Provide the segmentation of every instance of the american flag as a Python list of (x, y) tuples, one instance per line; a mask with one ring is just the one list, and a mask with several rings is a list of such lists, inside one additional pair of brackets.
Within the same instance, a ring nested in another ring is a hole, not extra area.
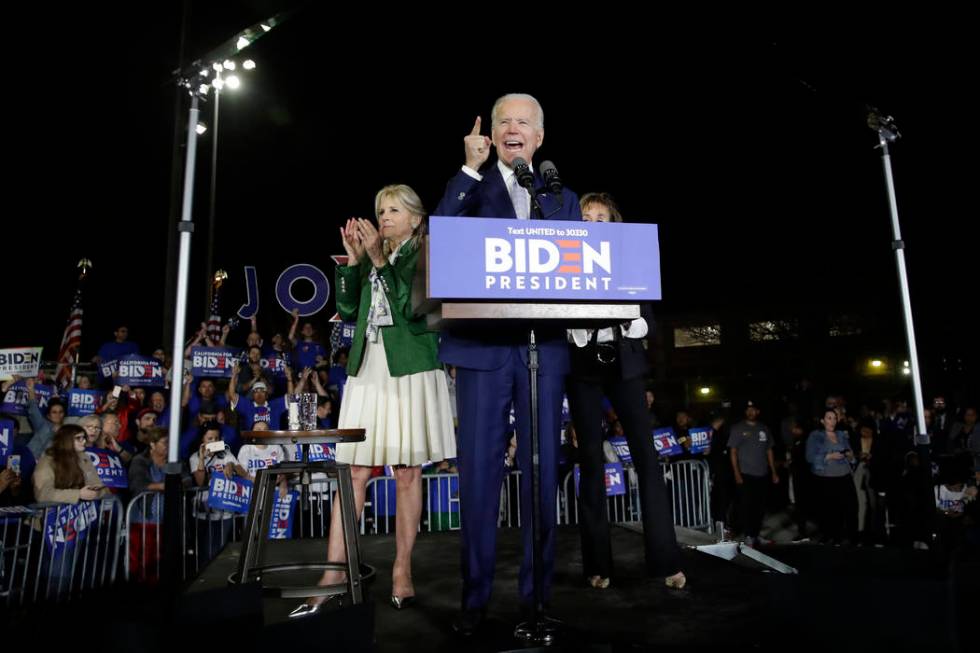
[(212, 288), (212, 294), (210, 306), (210, 313), (206, 325), (206, 339), (213, 345), (218, 345), (222, 336), (222, 328), (220, 312), (219, 297), (220, 285), (216, 284)]
[(72, 377), (72, 364), (76, 357), (81, 342), (83, 313), (82, 306), (82, 289), (80, 280), (74, 298), (58, 355), (58, 366), (56, 374), (56, 384), (63, 389), (70, 385)]

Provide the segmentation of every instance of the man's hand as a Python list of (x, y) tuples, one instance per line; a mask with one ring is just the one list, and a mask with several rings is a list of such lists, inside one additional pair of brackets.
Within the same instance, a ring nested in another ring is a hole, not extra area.
[(478, 116), (470, 133), (464, 137), (465, 161), (466, 166), (476, 171), (486, 162), (489, 157), (491, 146), (491, 139), (481, 134), (481, 117)]

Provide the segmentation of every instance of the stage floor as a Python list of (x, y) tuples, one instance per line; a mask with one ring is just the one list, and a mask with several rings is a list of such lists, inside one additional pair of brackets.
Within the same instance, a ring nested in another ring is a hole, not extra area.
[[(610, 589), (598, 590), (588, 587), (582, 578), (578, 528), (561, 527), (558, 534), (558, 551), (550, 614), (564, 622), (567, 649), (600, 651), (689, 650), (722, 646), (730, 650), (809, 650), (811, 645), (897, 647), (930, 645), (931, 651), (954, 646), (953, 608), (943, 610), (941, 603), (951, 601), (946, 565), (927, 552), (879, 549), (847, 549), (813, 545), (773, 546), (763, 551), (800, 571), (799, 575), (777, 574), (746, 560), (730, 562), (686, 548), (682, 562), (689, 581), (684, 590), (668, 590), (661, 579), (645, 578), (640, 534), (621, 527), (611, 530), (616, 569)], [(460, 602), (459, 532), (419, 534), (413, 558), (413, 573), (418, 602), (411, 608), (398, 612), (389, 606), (394, 540), (392, 536), (368, 536), (361, 539), (364, 561), (376, 567), (378, 576), (369, 583), (368, 598), (374, 605), (376, 650), (381, 652), (424, 651), (497, 651), (519, 648), (511, 635), (518, 618), (517, 576), (521, 552), (520, 533), (515, 529), (499, 530), (497, 572), (487, 626), (472, 640), (461, 640), (450, 630)], [(322, 540), (294, 540), (270, 543), (267, 563), (323, 560), (325, 544)], [(238, 546), (228, 547), (187, 590), (191, 593), (224, 587), (238, 560)], [(265, 624), (288, 632), (287, 615), (300, 601), (269, 598), (263, 601)], [(276, 581), (285, 584), (314, 583), (317, 574), (308, 571), (305, 576), (279, 575)], [(930, 603), (929, 619), (904, 620)]]

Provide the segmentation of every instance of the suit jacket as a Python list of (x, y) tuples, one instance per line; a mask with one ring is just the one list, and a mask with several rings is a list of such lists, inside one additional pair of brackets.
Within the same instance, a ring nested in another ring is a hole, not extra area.
[[(427, 329), (425, 316), (415, 317), (411, 303), (411, 287), (419, 255), (419, 248), (398, 255), (393, 264), (389, 263), (378, 271), (392, 314), (393, 325), (382, 327), (384, 347), (390, 375), (394, 377), (441, 368), (437, 357), (438, 335)], [(356, 318), (356, 327), (347, 367), (349, 375), (356, 375), (363, 359), (367, 318), (371, 303), (371, 286), (369, 275), (372, 265), (368, 259), (355, 266), (336, 266), (337, 311), (342, 318), (349, 321)]]
[[(503, 329), (491, 322), (484, 327), (458, 328), (443, 331), (439, 347), (439, 358), (446, 363), (477, 370), (491, 370), (500, 368), (507, 362), (513, 347), (517, 346), (523, 361), (527, 365), (527, 332), (521, 328)], [(484, 174), (482, 181), (474, 179), (461, 170), (449, 181), (444, 195), (433, 214), (439, 216), (459, 216), (509, 218), (518, 219), (498, 166), (494, 163)], [(568, 372), (568, 355), (564, 327), (555, 327), (535, 330), (540, 354), (540, 374), (563, 375)], [(565, 188), (559, 197), (546, 192), (535, 193), (546, 220), (582, 220), (577, 194)], [(543, 188), (543, 180), (535, 172), (535, 188)]]

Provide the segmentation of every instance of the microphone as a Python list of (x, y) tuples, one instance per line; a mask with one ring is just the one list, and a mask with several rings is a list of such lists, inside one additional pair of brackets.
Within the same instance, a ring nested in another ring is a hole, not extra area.
[(529, 193), (533, 194), (534, 190), (533, 188), (534, 182), (533, 174), (530, 169), (528, 163), (523, 159), (519, 157), (513, 160), (513, 169), (515, 173), (518, 184), (522, 187), (528, 190)]
[(562, 192), (563, 184), (555, 166), (550, 160), (541, 162), (540, 169), (545, 185), (552, 194), (558, 195)]

